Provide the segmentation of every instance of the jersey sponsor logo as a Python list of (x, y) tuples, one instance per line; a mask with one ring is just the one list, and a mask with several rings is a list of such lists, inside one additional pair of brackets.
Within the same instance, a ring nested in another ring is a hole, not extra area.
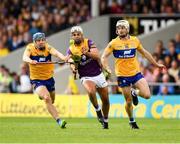
[(35, 61), (42, 62), (51, 61), (51, 54), (47, 55), (49, 56), (38, 56), (40, 55), (32, 56), (31, 54), (30, 58), (33, 60), (37, 60)]
[(40, 57), (39, 60), (39, 62), (45, 62), (46, 60), (46, 58), (44, 57)]
[(114, 50), (113, 53), (114, 57), (117, 58), (121, 58), (126, 59), (127, 58), (131, 58), (135, 57), (136, 53), (136, 49), (134, 48), (135, 49), (121, 50)]
[(124, 55), (127, 55), (131, 53), (131, 50), (126, 50), (128, 51), (124, 51)]

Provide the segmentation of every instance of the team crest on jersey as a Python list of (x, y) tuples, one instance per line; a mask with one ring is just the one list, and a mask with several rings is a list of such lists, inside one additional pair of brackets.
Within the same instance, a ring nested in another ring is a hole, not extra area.
[(127, 48), (128, 50), (129, 46), (127, 44), (124, 46), (126, 50)]

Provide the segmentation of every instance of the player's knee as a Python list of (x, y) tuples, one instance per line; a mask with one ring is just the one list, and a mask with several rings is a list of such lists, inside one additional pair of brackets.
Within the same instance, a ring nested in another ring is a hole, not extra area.
[(52, 103), (52, 101), (49, 95), (45, 95), (44, 98), (45, 103)]
[(88, 93), (89, 96), (92, 96), (96, 94), (96, 91), (94, 90), (89, 90)]
[(146, 99), (150, 99), (151, 93), (150, 95), (150, 91), (148, 94), (148, 92), (144, 94), (144, 98)]

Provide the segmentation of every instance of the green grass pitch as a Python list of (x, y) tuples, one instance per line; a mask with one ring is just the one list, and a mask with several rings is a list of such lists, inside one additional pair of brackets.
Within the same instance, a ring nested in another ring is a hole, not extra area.
[(131, 130), (128, 124), (128, 119), (118, 118), (109, 118), (109, 125), (110, 129), (106, 130), (102, 130), (100, 123), (98, 123), (97, 119), (93, 118), (72, 118), (66, 119), (68, 123), (66, 129), (62, 129), (57, 125), (53, 119), (49, 118), (0, 118), (0, 143), (176, 143), (180, 142), (180, 123), (179, 119), (159, 119), (161, 120), (153, 119), (136, 119), (137, 122), (141, 130)]

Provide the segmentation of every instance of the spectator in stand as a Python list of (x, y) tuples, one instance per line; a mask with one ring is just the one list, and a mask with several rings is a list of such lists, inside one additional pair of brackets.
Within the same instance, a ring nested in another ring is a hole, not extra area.
[(113, 0), (109, 3), (108, 8), (110, 13), (113, 14), (118, 14), (123, 12), (123, 8), (122, 7), (116, 0)]
[(159, 95), (164, 95), (171, 94), (175, 94), (175, 91), (174, 86), (171, 86), (165, 85), (170, 82), (170, 78), (168, 74), (164, 74), (162, 78), (162, 83), (164, 84), (160, 85), (158, 96)]
[(175, 37), (175, 48), (178, 55), (180, 54), (180, 32), (176, 34)]
[(163, 60), (165, 65), (168, 69), (171, 67), (172, 57), (170, 55), (166, 55)]
[(2, 41), (0, 41), (0, 58), (3, 57), (7, 56), (9, 53), (9, 49), (6, 47), (4, 45)]
[(148, 81), (146, 82), (154, 82), (153, 74), (152, 73), (149, 67), (144, 67), (142, 64), (141, 66), (141, 70), (145, 79)]
[(168, 69), (168, 73), (172, 76), (173, 76), (176, 82), (178, 82), (178, 74), (180, 70), (180, 68), (178, 62), (175, 60), (174, 59), (171, 63), (171, 67)]
[(0, 67), (2, 68), (1, 71), (2, 76), (0, 80), (0, 92), (5, 93), (9, 92), (9, 85), (11, 81), (10, 72), (9, 74), (9, 69), (5, 67)]
[(158, 40), (156, 43), (155, 48), (155, 50), (154, 54), (156, 54), (158, 59), (164, 59), (165, 55), (165, 49), (163, 43), (163, 41), (162, 40)]
[(166, 55), (170, 56), (171, 58), (177, 60), (177, 54), (175, 46), (175, 40), (171, 39), (170, 41), (169, 39), (168, 46), (168, 50), (166, 51)]
[(20, 91), (19, 92), (20, 87), (20, 83), (18, 74), (14, 72), (12, 74), (11, 72), (12, 81), (10, 83), (9, 87), (10, 93), (19, 93)]
[(30, 82), (29, 73), (28, 67), (26, 63), (23, 63), (21, 66), (20, 82), (20, 87), (19, 92), (22, 93), (32, 93), (32, 87)]

